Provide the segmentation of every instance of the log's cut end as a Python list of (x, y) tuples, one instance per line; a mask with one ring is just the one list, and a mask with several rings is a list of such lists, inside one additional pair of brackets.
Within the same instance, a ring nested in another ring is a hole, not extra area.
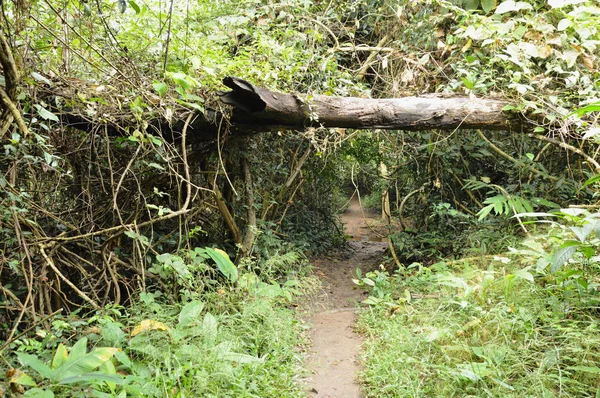
[(267, 103), (262, 99), (260, 95), (252, 84), (243, 79), (230, 76), (223, 78), (223, 83), (233, 90), (228, 92), (219, 92), (217, 93), (223, 103), (232, 106), (237, 109), (252, 113), (264, 111)]

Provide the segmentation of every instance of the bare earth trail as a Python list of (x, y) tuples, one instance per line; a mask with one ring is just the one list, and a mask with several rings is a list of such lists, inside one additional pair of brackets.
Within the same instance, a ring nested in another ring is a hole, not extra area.
[(313, 261), (316, 273), (322, 278), (324, 288), (322, 294), (313, 305), (313, 316), (308, 320), (312, 327), (311, 336), (313, 344), (310, 350), (306, 365), (312, 374), (308, 381), (309, 396), (321, 398), (357, 398), (362, 397), (360, 386), (356, 381), (356, 376), (360, 368), (358, 359), (362, 338), (352, 330), (356, 319), (356, 309), (358, 302), (365, 298), (360, 290), (352, 282), (357, 267), (364, 271), (375, 268), (387, 246), (387, 242), (378, 242), (375, 233), (367, 226), (377, 223), (379, 217), (375, 214), (363, 212), (357, 199), (353, 198), (348, 209), (342, 216), (342, 220), (345, 225), (345, 233), (351, 237), (348, 250), (325, 257), (319, 257)]

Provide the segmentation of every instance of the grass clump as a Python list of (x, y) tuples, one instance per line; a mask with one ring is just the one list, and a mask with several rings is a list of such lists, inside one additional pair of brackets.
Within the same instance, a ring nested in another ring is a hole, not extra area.
[[(209, 257), (173, 256), (162, 258), (152, 270), (172, 277), (171, 268), (176, 266), (178, 280), (166, 291), (148, 288), (131, 307), (111, 306), (83, 319), (73, 315), (55, 318), (50, 329), (40, 329), (36, 335), (20, 337), (11, 344), (12, 354), (6, 357), (10, 369), (3, 384), (6, 391), (15, 391), (29, 397), (266, 397), (304, 397), (302, 383), (296, 379), (302, 375), (300, 349), (304, 341), (304, 327), (298, 319), (292, 305), (302, 294), (314, 288), (314, 281), (306, 273), (302, 259), (297, 256), (295, 264), (287, 260), (288, 277), (280, 273), (277, 280), (260, 277), (246, 267), (236, 267), (223, 252), (211, 251), (220, 262), (212, 264)], [(177, 286), (178, 296), (173, 295), (173, 286)]]
[(369, 397), (446, 397), (457, 396), (500, 397), (592, 397), (600, 396), (600, 339), (598, 319), (598, 304), (600, 300), (597, 281), (598, 265), (588, 248), (597, 247), (594, 236), (586, 239), (585, 250), (569, 252), (570, 258), (564, 256), (564, 242), (573, 245), (564, 227), (525, 241), (521, 249), (513, 249), (504, 256), (490, 256), (464, 262), (438, 263), (428, 267), (416, 264), (390, 275), (384, 271), (376, 271), (359, 278), (358, 283), (369, 288), (371, 295), (365, 302), (371, 305), (360, 314), (359, 328), (367, 337), (364, 347), (364, 368), (361, 377)]

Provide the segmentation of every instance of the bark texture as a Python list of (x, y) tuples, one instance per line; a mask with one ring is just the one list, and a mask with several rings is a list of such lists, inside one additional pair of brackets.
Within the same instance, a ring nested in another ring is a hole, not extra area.
[(506, 130), (517, 127), (521, 124), (520, 120), (502, 110), (508, 103), (500, 100), (463, 97), (409, 97), (389, 99), (370, 99), (351, 97), (337, 97), (321, 95), (289, 94), (275, 92), (255, 86), (245, 80), (233, 77), (225, 77), (224, 82), (232, 91), (218, 93), (223, 102), (233, 107), (231, 122), (241, 130), (250, 129), (254, 126), (260, 126), (263, 131), (281, 128), (289, 128), (300, 129), (317, 126), (362, 129), (383, 129), (416, 130), (470, 128), (490, 130)]

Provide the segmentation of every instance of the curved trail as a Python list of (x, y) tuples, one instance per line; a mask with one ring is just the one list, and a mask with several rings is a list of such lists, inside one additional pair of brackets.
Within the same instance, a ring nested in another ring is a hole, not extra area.
[(388, 245), (384, 242), (376, 242), (373, 233), (364, 222), (371, 224), (377, 222), (377, 215), (363, 213), (357, 199), (353, 199), (347, 211), (342, 217), (346, 232), (352, 239), (349, 243), (349, 250), (326, 257), (321, 257), (313, 261), (316, 273), (323, 281), (324, 291), (313, 307), (314, 314), (309, 321), (312, 327), (311, 336), (313, 344), (310, 350), (306, 365), (312, 374), (309, 380), (309, 396), (321, 398), (357, 398), (362, 397), (360, 386), (356, 381), (356, 375), (360, 369), (358, 358), (362, 337), (353, 331), (357, 303), (365, 298), (360, 290), (352, 282), (357, 266), (363, 271), (374, 268)]

